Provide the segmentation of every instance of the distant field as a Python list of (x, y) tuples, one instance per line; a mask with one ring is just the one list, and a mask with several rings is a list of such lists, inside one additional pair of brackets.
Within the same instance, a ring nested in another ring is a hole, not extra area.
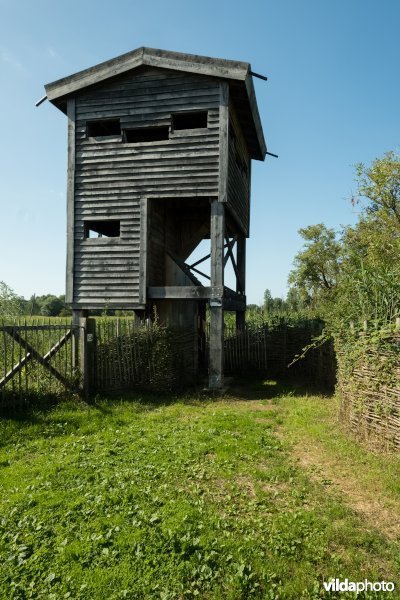
[[(31, 598), (93, 600), (142, 599), (315, 599), (329, 597), (322, 585), (331, 578), (398, 582), (399, 558), (398, 530), (390, 528), (390, 514), (395, 515), (400, 503), (399, 457), (371, 455), (338, 431), (334, 417), (337, 400), (305, 395), (301, 390), (280, 388), (275, 382), (260, 381), (235, 387), (227, 397), (211, 399), (205, 396), (169, 397), (138, 396), (112, 401), (98, 401), (94, 407), (69, 402), (46, 412), (32, 414), (21, 420), (0, 420), (0, 599)], [(365, 509), (374, 500), (388, 513), (388, 519), (376, 518)], [(359, 501), (344, 483), (346, 472)], [(357, 598), (382, 598), (382, 595), (361, 595)], [(387, 597), (400, 597), (396, 591)], [(355, 596), (340, 594), (341, 599)]]

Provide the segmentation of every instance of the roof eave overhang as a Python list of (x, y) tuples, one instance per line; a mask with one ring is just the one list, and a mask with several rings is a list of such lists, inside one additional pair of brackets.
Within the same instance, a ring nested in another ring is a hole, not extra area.
[(251, 157), (258, 160), (264, 160), (266, 153), (266, 147), (259, 115), (249, 63), (180, 53), (142, 47), (135, 50), (66, 77), (45, 85), (45, 89), (48, 100), (63, 112), (67, 113), (67, 99), (76, 94), (81, 90), (109, 79), (113, 78), (140, 67), (147, 66), (187, 72), (203, 76), (208, 76), (239, 83), (242, 93), (247, 97), (248, 108), (252, 117), (253, 140), (255, 135), (258, 144), (250, 144)]

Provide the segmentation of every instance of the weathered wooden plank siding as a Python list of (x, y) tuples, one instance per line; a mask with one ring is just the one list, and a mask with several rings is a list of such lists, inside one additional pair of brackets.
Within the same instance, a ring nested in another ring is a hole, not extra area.
[[(75, 209), (74, 253), (75, 267), (74, 303), (89, 306), (105, 304), (122, 306), (138, 304), (140, 295), (140, 199), (183, 197), (216, 197), (218, 193), (219, 145), (219, 82), (207, 77), (157, 69), (144, 69), (136, 74), (123, 75), (116, 80), (88, 90), (76, 97), (76, 122)], [(104, 138), (87, 138), (87, 120), (120, 118), (121, 130), (147, 126), (171, 126), (171, 114), (183, 110), (208, 110), (208, 129), (169, 131), (169, 140), (135, 143), (124, 143), (122, 135)], [(120, 220), (120, 237), (115, 239), (86, 240), (83, 221), (103, 218)]]
[(165, 285), (165, 253), (166, 249), (165, 238), (165, 211), (160, 210), (159, 203), (151, 202), (149, 207), (150, 217), (149, 221), (152, 234), (149, 239), (149, 252), (148, 261), (149, 285)]
[(230, 115), (229, 140), (228, 177), (228, 205), (246, 236), (249, 234), (250, 189), (250, 159), (247, 147), (234, 110), (231, 105)]

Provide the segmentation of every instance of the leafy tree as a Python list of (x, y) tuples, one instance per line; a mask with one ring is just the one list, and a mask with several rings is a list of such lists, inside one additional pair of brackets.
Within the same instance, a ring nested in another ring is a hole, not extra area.
[(60, 312), (64, 307), (64, 303), (61, 298), (54, 295), (47, 295), (40, 298), (40, 314), (44, 316), (58, 316)]
[(273, 300), (271, 292), (269, 289), (266, 289), (264, 293), (264, 304), (263, 302), (264, 309), (268, 311), (268, 310), (272, 308)]
[(332, 292), (336, 287), (340, 270), (341, 252), (341, 242), (337, 240), (335, 231), (321, 223), (300, 229), (299, 232), (305, 242), (304, 249), (297, 254), (294, 260), (294, 267), (289, 276), (289, 283), (297, 289), (297, 293), (301, 299), (302, 303), (315, 306), (325, 298), (328, 292)]
[(355, 227), (347, 229), (343, 237), (343, 258), (341, 278), (338, 288), (336, 312), (342, 319), (358, 321), (363, 320), (371, 320), (384, 324), (391, 321), (400, 314), (400, 263), (398, 259), (400, 255), (400, 238), (395, 227), (391, 227), (385, 218), (379, 213), (371, 214), (367, 212)]
[(266, 289), (264, 293), (264, 301), (263, 308), (266, 313), (272, 313), (281, 312), (286, 310), (286, 303), (284, 299), (280, 297), (273, 297), (269, 289)]
[(0, 318), (3, 319), (11, 318), (21, 316), (23, 313), (22, 298), (18, 297), (12, 289), (4, 282), (0, 280)]
[(367, 211), (372, 213), (381, 212), (382, 216), (388, 216), (394, 218), (398, 226), (400, 226), (400, 156), (392, 152), (388, 152), (381, 158), (376, 159), (369, 168), (362, 163), (356, 164), (356, 171), (358, 187), (357, 197), (352, 199), (354, 203), (364, 199), (367, 201)]
[(350, 321), (372, 320), (381, 325), (391, 322), (400, 314), (400, 158), (392, 153), (388, 153), (382, 158), (375, 160), (369, 168), (361, 164), (356, 167), (359, 201), (362, 197), (366, 203), (363, 207), (357, 224), (353, 227), (348, 227), (338, 236), (323, 224), (315, 225), (299, 230), (305, 242), (303, 249), (295, 257), (294, 268), (289, 277), (289, 282), (301, 297), (319, 310), (331, 329), (339, 328)]
[(258, 312), (262, 310), (261, 307), (256, 304), (247, 304), (247, 311), (250, 312), (254, 311), (258, 311)]
[(287, 311), (292, 312), (298, 312), (303, 311), (307, 309), (309, 304), (305, 298), (301, 294), (298, 288), (294, 287), (290, 287), (287, 293), (286, 302), (285, 301)]

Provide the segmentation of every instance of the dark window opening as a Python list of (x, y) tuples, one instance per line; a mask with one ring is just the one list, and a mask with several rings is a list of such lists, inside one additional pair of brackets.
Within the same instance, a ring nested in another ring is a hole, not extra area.
[(172, 118), (173, 130), (181, 130), (190, 129), (207, 128), (207, 111), (197, 111), (195, 112), (185, 112), (174, 114), (173, 113)]
[(157, 126), (155, 127), (144, 127), (132, 129), (125, 129), (124, 134), (124, 141), (128, 143), (147, 142), (169, 140), (169, 126)]
[(102, 221), (85, 221), (85, 238), (106, 238), (110, 237), (111, 238), (120, 237), (120, 221), (116, 220), (108, 220)]
[(87, 122), (87, 137), (95, 137), (116, 136), (121, 134), (120, 119), (109, 119), (107, 120), (101, 120), (91, 121)]

